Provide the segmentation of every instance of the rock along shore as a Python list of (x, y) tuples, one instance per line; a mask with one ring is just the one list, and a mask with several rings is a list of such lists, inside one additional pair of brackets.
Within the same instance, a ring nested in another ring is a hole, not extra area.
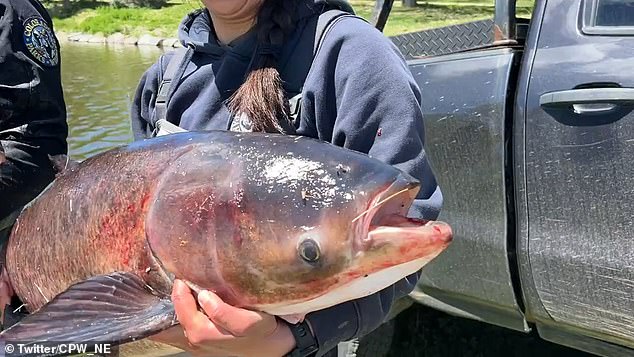
[(60, 42), (94, 43), (99, 44), (108, 44), (127, 45), (144, 46), (167, 47), (182, 47), (182, 45), (178, 39), (174, 38), (170, 38), (156, 37), (148, 34), (137, 37), (138, 36), (129, 36), (121, 33), (117, 33), (107, 36), (99, 34), (69, 33), (60, 32), (56, 31), (56, 35)]

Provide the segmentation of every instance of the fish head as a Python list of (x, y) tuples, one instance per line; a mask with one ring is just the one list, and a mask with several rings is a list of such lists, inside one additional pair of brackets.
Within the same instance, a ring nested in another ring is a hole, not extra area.
[(184, 157), (162, 184), (162, 192), (152, 208), (162, 215), (170, 211), (169, 218), (149, 225), (153, 232), (149, 239), (153, 250), (167, 270), (197, 287), (212, 290), (234, 305), (265, 311), (277, 315), (303, 314), (374, 293), (417, 271), (446, 248), (452, 239), (451, 228), (445, 223), (408, 218), (407, 214), (420, 188), (420, 182), (399, 169), (363, 154), (312, 139), (270, 135), (251, 135), (239, 134), (226, 142), (216, 141), (216, 147), (196, 150)]

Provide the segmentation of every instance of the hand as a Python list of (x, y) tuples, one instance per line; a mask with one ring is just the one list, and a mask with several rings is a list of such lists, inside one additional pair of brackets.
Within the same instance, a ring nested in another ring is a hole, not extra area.
[(201, 291), (197, 297), (198, 303), (204, 311), (198, 311), (196, 301), (188, 286), (180, 280), (176, 280), (172, 292), (172, 298), (180, 325), (149, 338), (155, 341), (165, 343), (187, 351), (195, 355), (213, 356), (268, 357), (282, 357), (293, 349), (295, 345), (295, 341), (288, 326), (274, 316), (259, 312), (234, 307), (225, 303), (216, 295), (208, 291)]
[(0, 322), (4, 325), (4, 311), (6, 306), (11, 304), (11, 300), (14, 293), (9, 280), (8, 275), (6, 268), (3, 267), (2, 272), (0, 275)]

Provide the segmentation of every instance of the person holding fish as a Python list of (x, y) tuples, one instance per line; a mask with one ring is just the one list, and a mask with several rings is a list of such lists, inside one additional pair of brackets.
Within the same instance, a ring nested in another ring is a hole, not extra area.
[[(0, 0), (0, 206), (0, 247), (4, 249), (7, 237), (15, 219), (22, 207), (38, 195), (55, 178), (55, 171), (49, 157), (67, 153), (67, 136), (68, 132), (65, 103), (61, 85), (59, 44), (54, 32), (51, 18), (41, 3), (36, 0)], [(2, 274), (0, 278), (0, 313), (10, 303), (13, 293), (7, 281), (6, 272), (2, 266)]]
[[(186, 15), (178, 29), (183, 49), (163, 55), (141, 78), (131, 109), (131, 123), (136, 141), (175, 131), (219, 130), (268, 132), (311, 137), (367, 154), (407, 172), (423, 183), (410, 212), (411, 217), (435, 219), (441, 207), (442, 197), (426, 158), (420, 92), (402, 56), (388, 38), (361, 18), (352, 15), (352, 10), (345, 1), (303, 0), (203, 0), (204, 8)], [(395, 301), (413, 290), (419, 275), (412, 274), (388, 288), (374, 294), (312, 313), (295, 321), (286, 321), (266, 314), (233, 307), (209, 291), (193, 293), (188, 285), (176, 280), (172, 295), (180, 325), (153, 337), (157, 341), (179, 347), (198, 355), (213, 356), (329, 356), (354, 355), (354, 344), (345, 343), (366, 335), (383, 323)]]

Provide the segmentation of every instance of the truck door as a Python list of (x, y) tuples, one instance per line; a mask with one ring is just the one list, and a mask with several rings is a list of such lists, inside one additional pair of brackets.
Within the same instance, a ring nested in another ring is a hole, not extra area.
[[(538, 320), (542, 335), (549, 340), (561, 340), (546, 331), (564, 330), (634, 348), (634, 0), (550, 0), (540, 2), (541, 28), (530, 35), (523, 79), (524, 93), (518, 97), (519, 116), (516, 125), (516, 177), (521, 185), (517, 192), (521, 225), (520, 245), (522, 280), (531, 318)], [(571, 340), (561, 342), (578, 347), (582, 343)]]
[(515, 256), (508, 253), (515, 251), (514, 225), (508, 219), (513, 216), (513, 202), (509, 197), (512, 189), (508, 167), (509, 138), (516, 80), (528, 21), (522, 20), (516, 27), (515, 10), (508, 6), (512, 0), (495, 1), (495, 18), (397, 36), (393, 39), (402, 52), (412, 57), (407, 63), (421, 90), (426, 152), (442, 193), (443, 205), (439, 218), (452, 226), (455, 238), (449, 248), (440, 256), (424, 268), (418, 285), (411, 296), (415, 301), (458, 316), (479, 320), (524, 332), (529, 330), (523, 314), (519, 293)]

